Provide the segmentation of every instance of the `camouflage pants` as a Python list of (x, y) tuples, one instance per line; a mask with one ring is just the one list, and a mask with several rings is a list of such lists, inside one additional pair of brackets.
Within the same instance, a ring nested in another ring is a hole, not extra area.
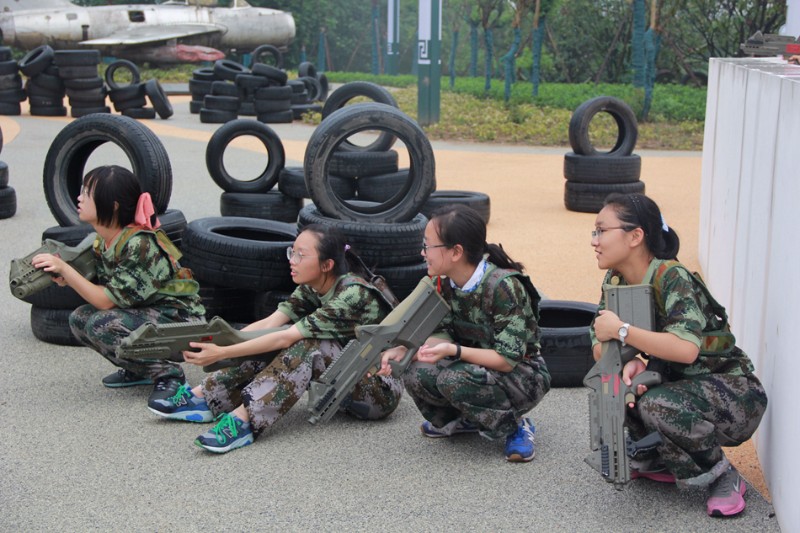
[[(215, 415), (224, 412), (229, 412), (244, 403), (250, 417), (250, 423), (256, 436), (276, 423), (304, 394), (312, 379), (317, 379), (341, 354), (342, 348), (337, 342), (326, 340), (304, 339), (281, 351), (271, 363), (256, 361), (247, 361), (238, 366), (220, 370), (208, 376), (202, 386), (208, 405)], [(365, 377), (356, 387), (349, 398), (342, 403), (341, 410), (354, 417), (367, 420), (376, 420), (386, 417), (396, 409), (401, 399), (403, 388), (401, 380), (390, 377), (375, 376), (369, 378)]]
[(436, 427), (441, 428), (462, 417), (479, 428), (484, 436), (494, 439), (508, 436), (517, 429), (520, 417), (537, 405), (549, 389), (549, 378), (527, 363), (520, 363), (510, 372), (506, 373), (487, 369), (481, 366), (459, 361), (443, 359), (434, 364), (413, 362), (403, 376), (405, 386), (424, 418)]
[(82, 343), (98, 352), (113, 364), (137, 375), (152, 378), (167, 376), (183, 376), (183, 371), (178, 363), (164, 360), (131, 360), (116, 357), (115, 350), (120, 342), (134, 330), (146, 323), (169, 323), (186, 321), (192, 318), (187, 312), (171, 308), (144, 307), (139, 308), (99, 310), (88, 303), (77, 308), (70, 314), (69, 321), (71, 331)]
[(638, 400), (634, 409), (629, 411), (628, 424), (632, 438), (638, 439), (656, 430), (662, 435), (663, 444), (657, 450), (666, 468), (675, 475), (678, 485), (682, 487), (700, 487), (708, 485), (724, 472), (728, 463), (720, 446), (738, 446), (750, 438), (757, 428), (767, 406), (767, 396), (756, 376), (737, 376), (726, 374), (709, 374), (665, 383), (649, 390)]

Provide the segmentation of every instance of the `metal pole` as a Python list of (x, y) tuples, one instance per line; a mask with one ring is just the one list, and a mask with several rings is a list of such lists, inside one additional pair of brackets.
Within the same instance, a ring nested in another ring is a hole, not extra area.
[(442, 0), (419, 0), (418, 49), (418, 121), (420, 125), (425, 126), (438, 122), (440, 117), (441, 51), (441, 14)]
[(387, 0), (387, 35), (386, 58), (386, 74), (391, 75), (398, 75), (399, 46), (399, 8), (400, 0)]

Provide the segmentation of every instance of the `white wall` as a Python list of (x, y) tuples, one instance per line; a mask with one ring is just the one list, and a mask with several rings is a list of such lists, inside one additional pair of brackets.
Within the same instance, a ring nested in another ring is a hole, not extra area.
[(783, 35), (788, 35), (796, 37), (800, 36), (800, 0), (787, 0), (787, 17), (786, 24), (781, 28), (780, 33)]
[(769, 405), (755, 439), (759, 459), (770, 491), (782, 531), (800, 531), (800, 453), (800, 419), (798, 393), (800, 389), (800, 197), (800, 68), (772, 58), (710, 59), (703, 156), (699, 248), (699, 261), (712, 293), (727, 308), (738, 345), (749, 354), (768, 393)]

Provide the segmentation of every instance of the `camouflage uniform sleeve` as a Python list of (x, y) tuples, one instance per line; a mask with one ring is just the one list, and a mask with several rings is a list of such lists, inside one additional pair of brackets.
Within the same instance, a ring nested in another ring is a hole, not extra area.
[(690, 274), (685, 268), (676, 267), (667, 270), (662, 279), (661, 293), (664, 298), (664, 309), (660, 311), (664, 322), (663, 331), (671, 333), (700, 347), (703, 332), (707, 322), (706, 318), (702, 311), (702, 306), (698, 299), (698, 295)]
[[(593, 347), (601, 342), (597, 340), (594, 328), (594, 319), (593, 319), (589, 329), (590, 338), (592, 347)], [(601, 295), (600, 300), (598, 306), (598, 314), (600, 310), (604, 310), (606, 308), (604, 292), (601, 285)], [(609, 282), (612, 274), (611, 271), (608, 271), (603, 281), (603, 286)]]
[(535, 320), (528, 295), (523, 285), (513, 276), (508, 276), (501, 280), (496, 289), (493, 300), (493, 315), (492, 320), (494, 332), (495, 351), (507, 360), (512, 367), (522, 360), (527, 351), (527, 343), (536, 327)]
[(282, 312), (288, 316), (294, 324), (306, 316), (315, 311), (319, 306), (319, 297), (314, 294), (311, 290), (304, 286), (297, 286), (286, 301), (279, 303), (277, 310)]
[(355, 337), (354, 329), (357, 325), (374, 324), (380, 322), (387, 314), (376, 295), (366, 287), (358, 284), (352, 284), (337, 290), (331, 299), (325, 302), (313, 312), (302, 318), (295, 324), (303, 336), (307, 338), (324, 339), (332, 339), (341, 342), (349, 341)]
[(156, 294), (161, 287), (172, 278), (172, 270), (169, 260), (162, 252), (152, 236), (145, 234), (132, 236), (125, 245), (105, 286), (105, 292), (114, 304), (121, 308), (130, 308), (139, 306), (145, 303)]

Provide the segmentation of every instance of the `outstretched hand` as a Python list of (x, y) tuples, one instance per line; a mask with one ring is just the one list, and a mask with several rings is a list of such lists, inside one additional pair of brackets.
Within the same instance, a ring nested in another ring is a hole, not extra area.
[(185, 362), (199, 366), (207, 366), (212, 364), (225, 358), (222, 348), (212, 343), (190, 342), (190, 346), (196, 350), (182, 352)]

